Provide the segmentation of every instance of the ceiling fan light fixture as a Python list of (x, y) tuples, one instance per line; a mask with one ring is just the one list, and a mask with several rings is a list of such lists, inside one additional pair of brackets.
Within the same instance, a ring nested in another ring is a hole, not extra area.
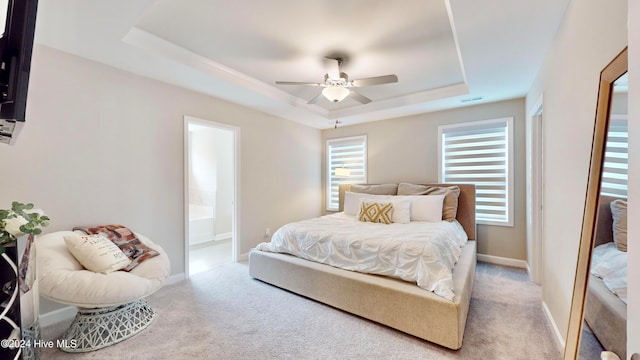
[(322, 91), (322, 93), (329, 101), (334, 102), (339, 102), (343, 100), (349, 95), (350, 91), (350, 90), (344, 87), (338, 86), (328, 86), (330, 87), (325, 87)]

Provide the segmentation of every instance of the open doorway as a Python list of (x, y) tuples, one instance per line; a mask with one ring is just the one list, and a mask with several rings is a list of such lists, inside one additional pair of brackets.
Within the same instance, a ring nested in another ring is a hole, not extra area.
[(236, 148), (237, 128), (185, 116), (185, 188), (185, 259), (187, 276), (210, 270), (224, 263), (235, 261), (237, 241), (236, 220), (236, 208), (237, 176), (236, 171), (237, 153)]

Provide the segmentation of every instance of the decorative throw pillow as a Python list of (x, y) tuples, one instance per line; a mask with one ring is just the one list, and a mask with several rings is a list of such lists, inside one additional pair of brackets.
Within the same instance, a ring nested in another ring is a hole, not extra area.
[(443, 202), (442, 219), (450, 222), (455, 220), (457, 214), (458, 200), (460, 193), (460, 188), (457, 186), (451, 186), (445, 187), (402, 183), (398, 185), (398, 195), (445, 195)]
[(361, 207), (362, 201), (384, 203), (390, 203), (393, 205), (393, 209), (391, 217), (392, 222), (405, 224), (411, 222), (411, 201), (408, 199), (391, 195), (373, 195), (367, 194), (346, 192), (345, 195), (344, 214), (350, 215), (358, 217)]
[(361, 204), (361, 209), (358, 217), (359, 221), (366, 222), (382, 223), (387, 224), (392, 224), (391, 214), (393, 210), (393, 205), (390, 203), (381, 203), (373, 202), (371, 203), (364, 201)]
[(106, 274), (123, 269), (129, 265), (131, 261), (117, 245), (103, 235), (83, 235), (75, 234), (64, 236), (65, 243), (70, 252), (82, 266), (91, 271)]
[(73, 230), (78, 230), (90, 235), (94, 235), (98, 234), (106, 237), (122, 250), (127, 257), (131, 260), (130, 264), (122, 270), (130, 271), (141, 263), (160, 254), (159, 252), (144, 244), (139, 240), (135, 233), (128, 228), (118, 224), (112, 224), (110, 225), (104, 225), (89, 227), (74, 227)]
[(612, 227), (613, 235), (614, 242), (618, 250), (626, 252), (627, 250), (627, 200), (617, 199), (610, 203), (613, 221)]

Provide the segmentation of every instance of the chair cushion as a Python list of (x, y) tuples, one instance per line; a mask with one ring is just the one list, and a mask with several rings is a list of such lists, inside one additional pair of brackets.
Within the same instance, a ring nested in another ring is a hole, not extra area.
[(136, 234), (142, 243), (158, 251), (160, 255), (142, 263), (129, 272), (117, 271), (106, 274), (98, 273), (87, 270), (80, 264), (68, 250), (64, 240), (65, 235), (69, 236), (75, 234), (70, 231), (60, 231), (39, 236), (36, 241), (37, 251), (37, 269), (40, 293), (48, 299), (65, 304), (90, 308), (108, 307), (128, 303), (146, 297), (161, 288), (170, 271), (170, 265), (168, 257), (164, 250), (143, 235)]

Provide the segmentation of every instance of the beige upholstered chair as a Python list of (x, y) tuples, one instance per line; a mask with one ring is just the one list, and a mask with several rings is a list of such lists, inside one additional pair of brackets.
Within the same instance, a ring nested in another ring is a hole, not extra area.
[(161, 253), (141, 263), (129, 272), (117, 271), (106, 274), (93, 272), (85, 269), (68, 250), (64, 239), (65, 235), (74, 234), (70, 231), (61, 231), (40, 236), (37, 240), (38, 277), (40, 294), (45, 298), (61, 303), (78, 307), (76, 318), (63, 336), (63, 350), (69, 352), (84, 352), (96, 350), (124, 340), (144, 330), (154, 320), (155, 312), (143, 299), (161, 288), (170, 271), (169, 259), (163, 249), (144, 236), (136, 234), (142, 243)]

